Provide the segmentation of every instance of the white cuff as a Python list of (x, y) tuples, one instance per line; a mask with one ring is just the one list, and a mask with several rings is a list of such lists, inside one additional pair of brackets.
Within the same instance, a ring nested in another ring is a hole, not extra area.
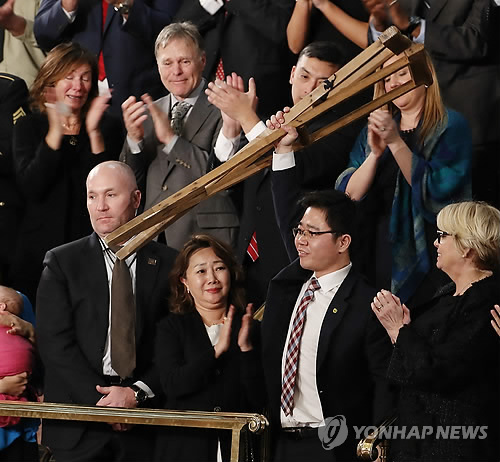
[(277, 171), (286, 170), (295, 167), (295, 158), (294, 153), (292, 150), (291, 152), (278, 154), (273, 151), (272, 170)]
[(425, 38), (426, 20), (424, 19), (422, 19), (420, 25), (420, 30), (419, 35), (415, 38), (413, 38), (413, 42), (418, 43), (424, 43)]
[(223, 134), (221, 129), (217, 138), (214, 150), (216, 156), (220, 162), (224, 162), (232, 158), (237, 151), (239, 144), (240, 136), (232, 138), (228, 138)]
[(144, 140), (139, 141), (138, 143), (133, 140), (127, 135), (127, 142), (132, 154), (138, 154), (141, 152), (142, 152), (144, 142), (142, 141)]
[(145, 391), (149, 399), (155, 397), (155, 395), (151, 389), (143, 382), (142, 381), (138, 381), (133, 384)]
[(264, 122), (263, 121), (259, 121), (246, 135), (247, 140), (250, 142), (257, 138), (260, 134), (266, 130), (266, 126)]

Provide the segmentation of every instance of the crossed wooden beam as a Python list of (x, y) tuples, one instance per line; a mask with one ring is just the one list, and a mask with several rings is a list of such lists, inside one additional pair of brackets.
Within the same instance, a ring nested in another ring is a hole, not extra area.
[[(432, 77), (428, 68), (423, 45), (414, 43), (400, 33), (396, 27), (392, 26), (388, 29), (372, 44), (318, 87), (292, 107), (289, 113), (285, 114), (285, 123), (300, 129), (301, 133), (300, 141), (294, 145), (294, 150), (298, 150), (317, 141), (421, 85), (431, 85)], [(282, 129), (274, 130), (266, 129), (263, 133), (243, 148), (228, 161), (126, 223), (110, 234), (105, 239), (108, 245), (126, 244), (117, 252), (117, 258), (124, 259), (142, 247), (188, 211), (205, 199), (242, 181), (270, 165), (272, 158), (268, 153), (275, 143), (287, 133)], [(411, 80), (330, 123), (315, 132), (308, 134), (306, 124), (347, 99), (371, 87), (377, 82), (407, 66), (410, 68)], [(380, 68), (390, 57), (402, 54), (392, 65)]]

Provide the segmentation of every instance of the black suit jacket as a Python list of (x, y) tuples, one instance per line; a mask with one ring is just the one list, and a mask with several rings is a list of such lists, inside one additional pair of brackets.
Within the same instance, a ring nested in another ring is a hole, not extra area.
[[(186, 314), (172, 314), (162, 321), (159, 327), (156, 342), (156, 357), (163, 390), (167, 397), (166, 409), (233, 412), (261, 412), (263, 397), (261, 368), (259, 363), (258, 346), (254, 342), (254, 350), (242, 353), (238, 346), (238, 335), (241, 324), (241, 314), (235, 314), (232, 326), (230, 348), (216, 360), (212, 345), (203, 322), (198, 312), (194, 311)], [(230, 433), (226, 431), (191, 429), (184, 428), (176, 429), (169, 428), (162, 431), (162, 435), (158, 440), (157, 460), (169, 460), (178, 462), (217, 461), (217, 439), (221, 440), (223, 460), (229, 460), (230, 448)]]
[[(101, 397), (94, 386), (107, 384), (103, 381), (102, 364), (109, 321), (109, 291), (108, 280), (102, 248), (96, 233), (89, 236), (54, 249), (47, 252), (37, 295), (37, 326), (36, 331), (40, 353), (45, 369), (45, 400), (49, 402), (72, 403), (94, 406)], [(136, 368), (133, 375), (133, 381), (141, 380), (149, 386), (156, 395), (161, 393), (158, 374), (153, 363), (154, 334), (157, 322), (167, 314), (168, 274), (175, 258), (176, 252), (165, 246), (152, 242), (137, 252), (136, 281)], [(76, 445), (89, 423), (53, 421), (46, 421), (44, 425), (44, 440), (48, 446), (69, 449)]]
[[(318, 346), (316, 369), (318, 390), (324, 418), (341, 414), (346, 417), (349, 433), (348, 440), (335, 450), (336, 460), (355, 460), (355, 444), (353, 426), (372, 425), (391, 411), (392, 401), (385, 379), (388, 362), (392, 349), (390, 339), (371, 311), (370, 303), (376, 293), (355, 270), (351, 269), (329, 306), (322, 325)], [(292, 313), (303, 284), (311, 275), (310, 271), (304, 270), (297, 259), (284, 269), (271, 281), (262, 326), (262, 357), (271, 419), (278, 428), (280, 424), (281, 370), (282, 357)]]
[(0, 284), (7, 284), (6, 275), (12, 256), (12, 250), (15, 246), (19, 223), (22, 215), (23, 203), (22, 197), (17, 187), (15, 179), (12, 156), (12, 143), (13, 127), (18, 117), (22, 114), (29, 112), (27, 107), (28, 91), (24, 80), (10, 74), (0, 73), (0, 194), (0, 233)]

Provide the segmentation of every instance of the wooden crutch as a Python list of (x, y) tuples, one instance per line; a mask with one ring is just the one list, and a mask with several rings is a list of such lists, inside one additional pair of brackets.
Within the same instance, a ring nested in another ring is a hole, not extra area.
[[(285, 123), (300, 129), (303, 136), (294, 148), (300, 149), (343, 127), (421, 85), (430, 85), (432, 78), (427, 65), (423, 45), (413, 43), (399, 32), (394, 26), (384, 32), (378, 40), (325, 81), (323, 86), (318, 87), (291, 108), (290, 112), (285, 115)], [(166, 199), (155, 205), (108, 235), (105, 239), (109, 246), (126, 242), (117, 254), (120, 259), (126, 258), (155, 237), (169, 225), (203, 200), (242, 181), (271, 164), (271, 156), (265, 157), (275, 142), (285, 135), (284, 129), (274, 130), (267, 129), (226, 162)], [(309, 135), (308, 136), (306, 124), (337, 105), (406, 66), (410, 69), (411, 77), (410, 81), (386, 93)], [(392, 57), (402, 53), (400, 57), (390, 65), (381, 69), (382, 64)]]

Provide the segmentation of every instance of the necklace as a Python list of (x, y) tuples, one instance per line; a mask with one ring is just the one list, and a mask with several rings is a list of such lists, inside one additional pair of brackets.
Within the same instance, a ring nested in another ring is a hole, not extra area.
[(492, 275), (492, 272), (487, 270), (479, 270), (483, 273), (480, 277), (469, 282), (461, 289), (459, 291), (456, 287), (455, 296), (460, 296), (464, 294), (473, 284), (478, 282)]

